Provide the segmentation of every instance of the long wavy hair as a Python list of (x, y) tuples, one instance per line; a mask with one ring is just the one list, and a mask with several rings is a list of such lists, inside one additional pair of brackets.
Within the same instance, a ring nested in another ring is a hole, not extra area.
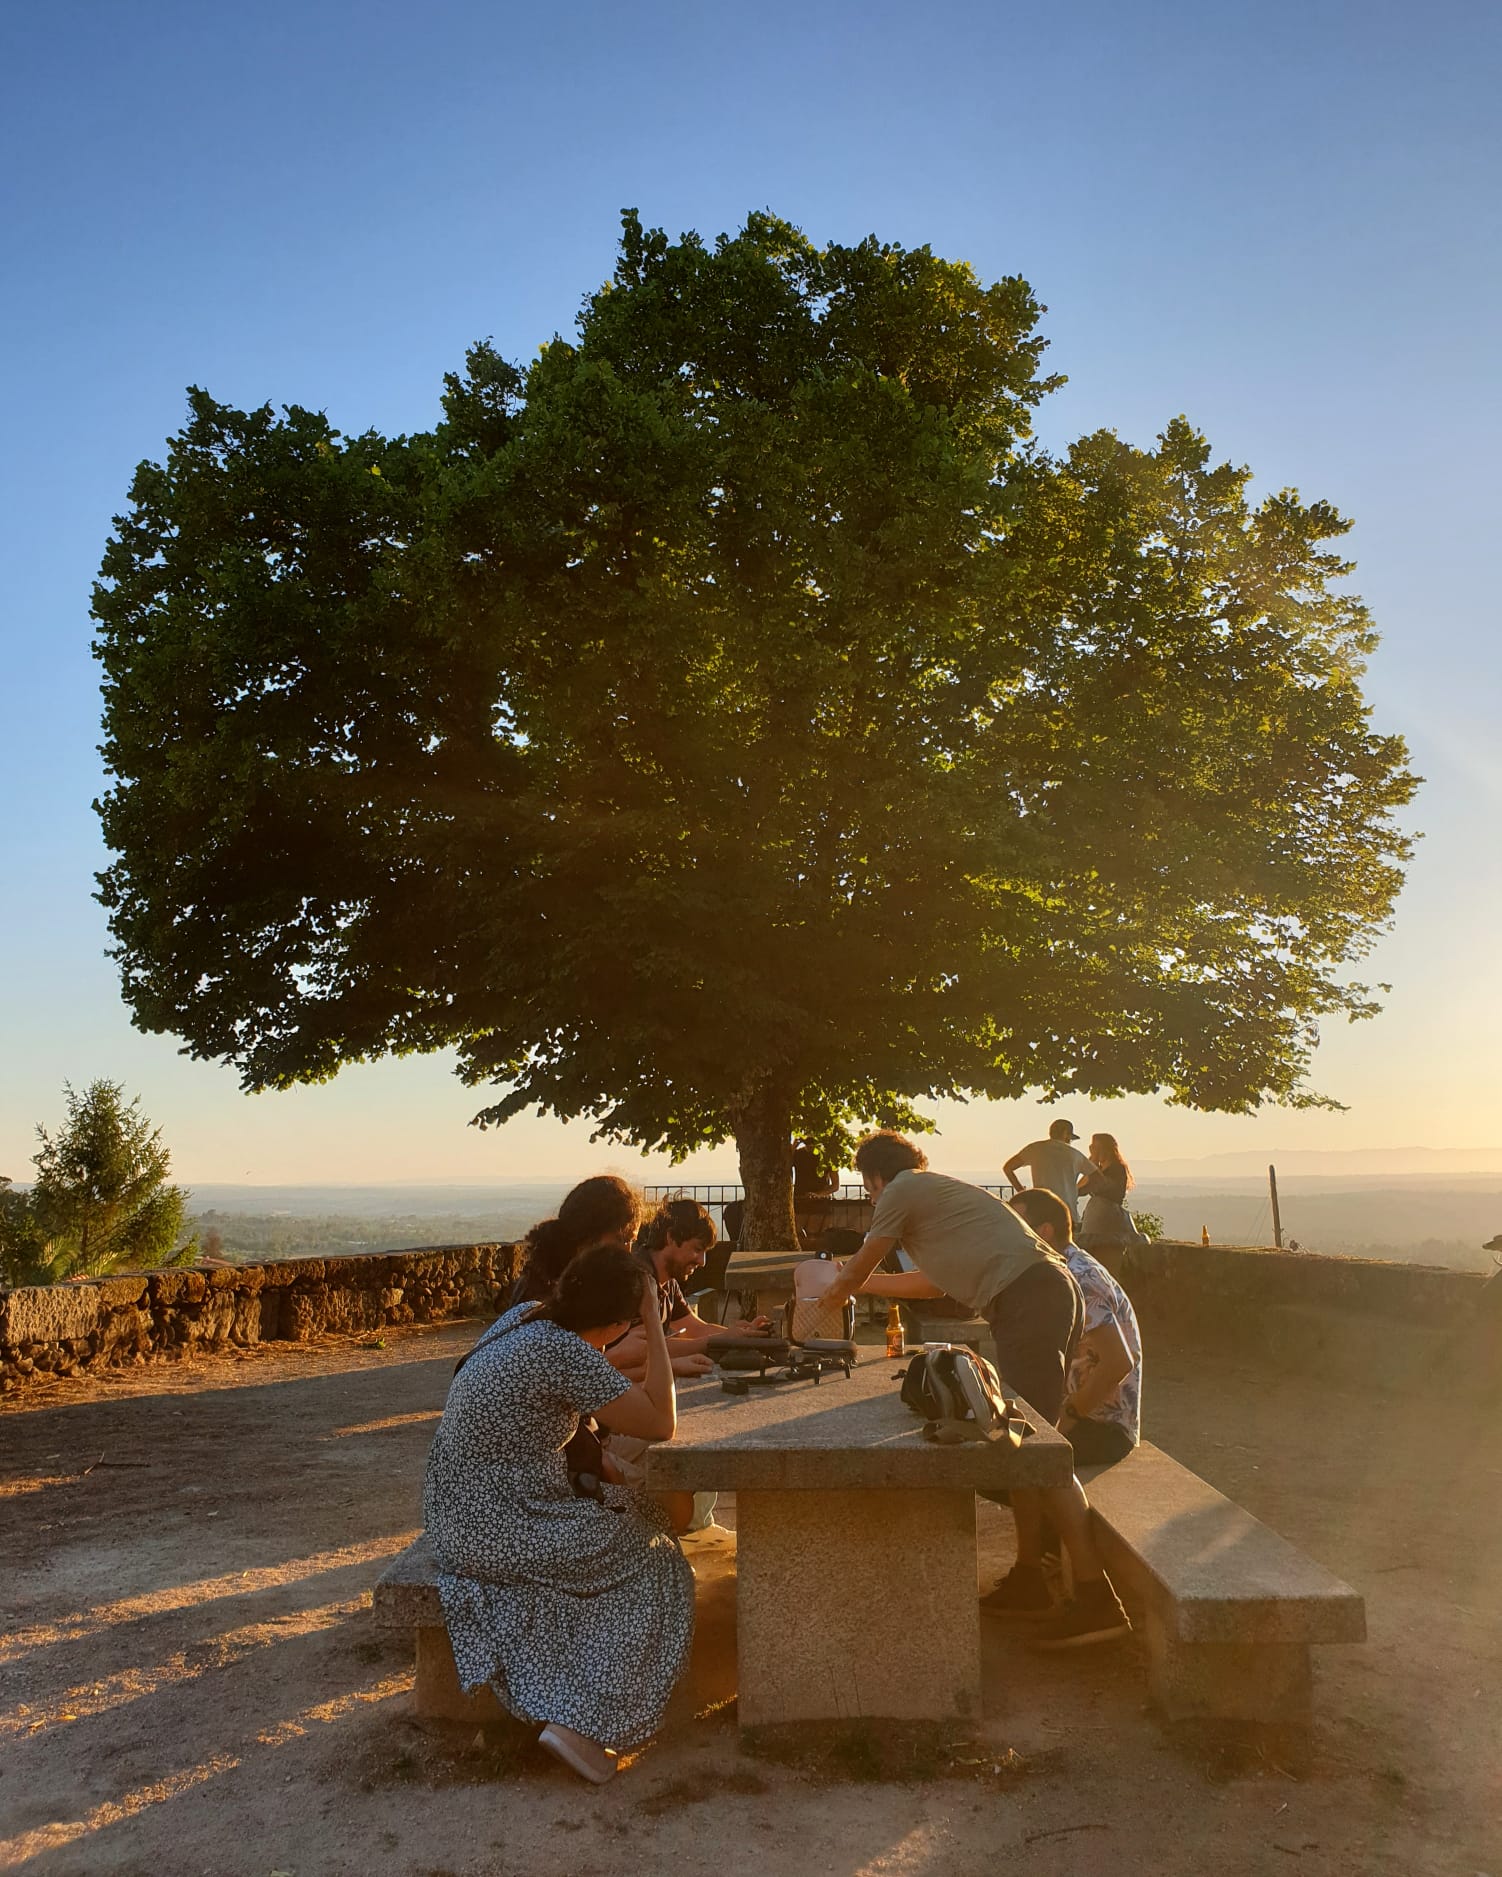
[[(1127, 1190), (1131, 1190), (1135, 1184), (1131, 1170), (1121, 1153), (1116, 1138), (1112, 1135), (1104, 1132), (1092, 1135), (1089, 1158), (1102, 1168), (1118, 1167), (1123, 1171)], [(1104, 1158), (1097, 1158), (1097, 1144), (1101, 1149)]]
[(566, 1195), (557, 1215), (533, 1226), (525, 1238), (526, 1253), (519, 1288), (521, 1299), (541, 1302), (552, 1296), (569, 1261), (583, 1248), (611, 1240), (627, 1247), (637, 1231), (641, 1208), (637, 1192), (616, 1175), (598, 1175), (580, 1182)]

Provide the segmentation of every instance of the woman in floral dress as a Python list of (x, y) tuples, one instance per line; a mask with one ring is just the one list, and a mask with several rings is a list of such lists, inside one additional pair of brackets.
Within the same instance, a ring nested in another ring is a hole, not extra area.
[[(462, 1688), (489, 1684), (510, 1713), (544, 1724), (540, 1743), (584, 1777), (601, 1784), (615, 1773), (614, 1749), (637, 1746), (653, 1734), (688, 1655), (693, 1626), (693, 1580), (688, 1565), (652, 1501), (621, 1486), (603, 1485), (597, 1497), (580, 1496), (569, 1476), (562, 1451), (585, 1415), (607, 1428), (653, 1440), (669, 1439), (677, 1426), (673, 1374), (657, 1308), (642, 1308), (644, 1272), (617, 1243), (580, 1251), (564, 1272), (551, 1303), (511, 1308), (484, 1336), (454, 1380), (428, 1460), (423, 1514), (439, 1568), (439, 1590)], [(648, 1332), (644, 1380), (633, 1386), (600, 1352), (639, 1315)]]

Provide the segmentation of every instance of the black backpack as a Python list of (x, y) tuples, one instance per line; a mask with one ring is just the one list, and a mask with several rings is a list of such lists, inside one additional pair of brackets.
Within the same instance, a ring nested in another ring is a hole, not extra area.
[(1018, 1446), (1030, 1429), (1015, 1403), (1006, 1398), (994, 1366), (964, 1345), (933, 1344), (914, 1354), (901, 1377), (901, 1401), (924, 1419), (923, 1437), (946, 1445), (979, 1439)]

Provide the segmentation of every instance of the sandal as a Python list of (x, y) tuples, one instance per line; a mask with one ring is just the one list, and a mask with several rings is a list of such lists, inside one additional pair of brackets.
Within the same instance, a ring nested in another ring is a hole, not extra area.
[(585, 1780), (598, 1785), (606, 1784), (616, 1775), (617, 1763), (615, 1754), (560, 1724), (547, 1724), (538, 1737), (540, 1745)]

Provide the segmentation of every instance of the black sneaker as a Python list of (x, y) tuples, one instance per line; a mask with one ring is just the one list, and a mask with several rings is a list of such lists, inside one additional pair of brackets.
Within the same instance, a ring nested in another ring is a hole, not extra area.
[(1048, 1613), (1054, 1606), (1042, 1571), (1036, 1566), (1017, 1563), (1001, 1581), (979, 1601), (982, 1611), (989, 1614), (1034, 1616)]
[(1131, 1622), (1108, 1580), (1103, 1578), (1076, 1586), (1076, 1595), (1051, 1616), (1038, 1624), (1029, 1646), (1044, 1650), (1058, 1650), (1085, 1646), (1114, 1639), (1130, 1632)]

